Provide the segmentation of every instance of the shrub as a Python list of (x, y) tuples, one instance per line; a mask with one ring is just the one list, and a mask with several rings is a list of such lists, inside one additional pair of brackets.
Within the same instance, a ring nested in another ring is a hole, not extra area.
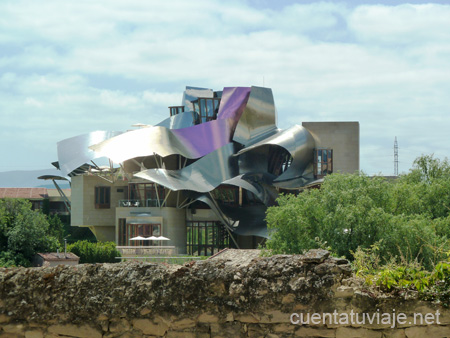
[(67, 250), (75, 254), (80, 257), (80, 263), (114, 263), (119, 261), (115, 258), (121, 256), (120, 252), (117, 250), (114, 242), (98, 242), (94, 243), (84, 240), (82, 241), (78, 241), (67, 246)]
[(306, 190), (297, 196), (283, 195), (278, 198), (278, 206), (268, 208), (266, 218), (270, 236), (265, 246), (273, 253), (299, 253), (319, 246), (317, 239), (327, 243), (337, 255), (352, 259), (351, 252), (355, 252), (358, 248), (367, 249), (378, 242), (381, 263), (386, 263), (393, 259), (397, 262), (418, 262), (429, 270), (445, 257), (444, 253), (450, 251), (450, 166), (446, 160), (441, 162), (430, 156), (423, 156), (415, 161), (414, 166), (410, 173), (390, 182), (382, 177), (369, 177), (363, 174), (333, 174), (326, 177), (320, 189)]

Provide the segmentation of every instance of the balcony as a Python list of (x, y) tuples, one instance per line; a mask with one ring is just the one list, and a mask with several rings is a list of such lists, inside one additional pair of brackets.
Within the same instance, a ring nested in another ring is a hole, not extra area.
[(159, 207), (163, 204), (164, 200), (162, 199), (152, 199), (142, 200), (122, 199), (124, 200), (119, 200), (119, 207)]

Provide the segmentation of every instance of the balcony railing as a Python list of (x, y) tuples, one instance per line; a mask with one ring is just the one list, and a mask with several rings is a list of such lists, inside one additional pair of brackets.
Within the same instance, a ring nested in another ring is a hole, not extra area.
[(119, 200), (119, 207), (140, 207), (145, 206), (141, 200), (123, 199), (125, 200)]
[(122, 200), (119, 200), (119, 207), (158, 207), (163, 204), (164, 199), (155, 199), (139, 200), (126, 199)]

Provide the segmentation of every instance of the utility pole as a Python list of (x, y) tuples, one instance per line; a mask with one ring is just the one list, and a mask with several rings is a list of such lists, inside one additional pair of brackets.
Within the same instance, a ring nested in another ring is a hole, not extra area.
[(397, 176), (398, 176), (398, 147), (397, 138), (395, 135), (394, 148), (394, 175)]

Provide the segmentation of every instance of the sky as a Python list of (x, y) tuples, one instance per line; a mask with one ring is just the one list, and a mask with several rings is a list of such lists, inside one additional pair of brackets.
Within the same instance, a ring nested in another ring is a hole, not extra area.
[(425, 2), (421, 1), (345, 1), (339, 2), (250, 0), (244, 1), (204, 0), (129, 1), (109, 0), (48, 0), (44, 1), (2, 0), (0, 5), (0, 171), (50, 169), (50, 163), (57, 160), (56, 143), (61, 140), (96, 130), (126, 131), (135, 123), (156, 124), (169, 116), (168, 106), (179, 105), (186, 85), (220, 90), (229, 86), (263, 86), (272, 88), (278, 113), (278, 126), (283, 129), (307, 121), (360, 121), (360, 168), (367, 174), (393, 175), (394, 171), (394, 137), (398, 138), (399, 172), (407, 172), (415, 158), (423, 154), (431, 154), (442, 159), (449, 156), (450, 104), (450, 3), (446, 1)]

